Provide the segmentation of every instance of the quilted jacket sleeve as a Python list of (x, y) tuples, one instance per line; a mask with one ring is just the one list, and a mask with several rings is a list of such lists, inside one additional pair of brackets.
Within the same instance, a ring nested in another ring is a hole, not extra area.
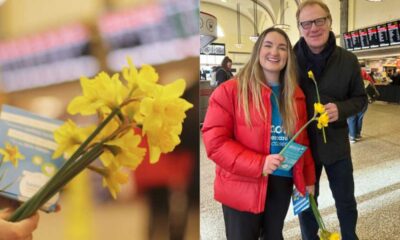
[(210, 97), (209, 104), (202, 130), (203, 139), (208, 157), (215, 162), (218, 166), (231, 173), (243, 176), (256, 178), (261, 177), (263, 167), (265, 159), (265, 155), (254, 151), (248, 148), (236, 140), (234, 135), (235, 123), (235, 102), (237, 97), (235, 93), (236, 89), (236, 85), (234, 80), (230, 80), (216, 89)]

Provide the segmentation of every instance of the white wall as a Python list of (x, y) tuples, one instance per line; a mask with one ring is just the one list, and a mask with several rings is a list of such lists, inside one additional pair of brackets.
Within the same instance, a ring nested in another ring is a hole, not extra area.
[(358, 29), (377, 24), (386, 22), (392, 20), (400, 19), (400, 0), (385, 0), (381, 2), (371, 2), (363, 0), (351, 0), (350, 2), (354, 7), (353, 12), (349, 13), (350, 17), (349, 18), (354, 20), (351, 23), (349, 20), (349, 30)]

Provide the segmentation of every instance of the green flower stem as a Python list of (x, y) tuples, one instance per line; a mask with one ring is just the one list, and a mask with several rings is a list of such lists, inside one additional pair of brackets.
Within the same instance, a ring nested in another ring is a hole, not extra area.
[(305, 124), (300, 128), (297, 132), (284, 147), (279, 153), (279, 155), (282, 155), (284, 152), (293, 141), (294, 143), (294, 141), (299, 135), (312, 121), (317, 120), (316, 115), (315, 113), (314, 116)]
[(78, 157), (82, 155), (82, 153), (85, 149), (90, 143), (100, 132), (113, 118), (116, 114), (120, 113), (120, 109), (118, 108), (116, 108), (112, 110), (112, 112), (107, 116), (108, 117), (101, 122), (101, 123), (93, 132), (80, 146), (75, 152), (62, 167), (63, 168), (68, 168), (68, 166), (74, 162)]
[(51, 190), (50, 188), (47, 193), (44, 193), (42, 198), (38, 201), (39, 205), (32, 207), (37, 209), (39, 208), (44, 204), (52, 197), (62, 188), (87, 167), (88, 165), (94, 161), (101, 155), (102, 151), (102, 144), (100, 144), (94, 148), (93, 149), (90, 153), (85, 154), (79, 162), (79, 164), (76, 164), (74, 168), (69, 171), (68, 175), (66, 175), (64, 179), (60, 179), (60, 181), (54, 183), (54, 187), (53, 185)]
[[(294, 143), (294, 141), (299, 135), (312, 121), (317, 120), (316, 116), (316, 112), (315, 112), (313, 117), (297, 131), (297, 132), (289, 141), (279, 153), (279, 155), (282, 155), (284, 152), (293, 141)], [(263, 173), (262, 174), (263, 176), (267, 176), (267, 174)]]
[[(315, 79), (314, 78), (313, 76), (312, 78), (311, 78), (314, 84), (316, 91), (317, 97), (317, 101), (320, 105), (321, 104), (319, 92), (317, 83)], [(323, 126), (322, 128), (324, 143), (328, 142), (326, 140), (326, 136), (325, 131)]]
[(88, 152), (83, 155), (69, 170), (62, 178), (57, 178), (53, 177), (31, 198), (20, 206), (13, 214), (8, 221), (16, 222), (30, 216), (35, 212), (52, 197), (64, 186), (77, 175), (87, 166), (97, 158), (102, 152), (102, 144), (100, 143), (93, 148)]
[(320, 98), (318, 87), (316, 80), (315, 81), (314, 77), (311, 78), (314, 84), (316, 90), (317, 98), (317, 102), (320, 103), (321, 103)]
[(326, 228), (324, 223), (323, 222), (322, 218), (320, 214), (313, 195), (311, 194), (309, 195), (310, 203), (311, 207), (314, 215), (318, 224), (319, 228), (323, 231), (326, 231)]
[(75, 176), (80, 172), (93, 161), (97, 158), (91, 156), (99, 156), (98, 149), (97, 151), (95, 147), (90, 150), (84, 154), (85, 149), (89, 144), (99, 133), (108, 123), (114, 116), (120, 112), (120, 108), (115, 108), (99, 126), (95, 130), (81, 145), (69, 159), (49, 181), (31, 198), (20, 206), (13, 214), (9, 219), (9, 221), (15, 222), (23, 219), (30, 216), (35, 212), (54, 195), (66, 184)]

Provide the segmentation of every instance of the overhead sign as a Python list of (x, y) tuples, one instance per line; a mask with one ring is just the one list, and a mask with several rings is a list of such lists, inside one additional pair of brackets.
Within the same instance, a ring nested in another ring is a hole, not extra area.
[(200, 43), (201, 48), (205, 47), (206, 46), (217, 38), (217, 18), (214, 16), (210, 14), (202, 12), (200, 12)]

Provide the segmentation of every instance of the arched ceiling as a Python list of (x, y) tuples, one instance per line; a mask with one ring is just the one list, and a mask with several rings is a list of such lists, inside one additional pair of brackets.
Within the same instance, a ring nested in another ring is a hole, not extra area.
[(241, 10), (241, 14), (251, 20), (250, 21), (254, 22), (254, 3), (257, 3), (257, 12), (259, 23), (261, 19), (262, 20), (260, 16), (269, 18), (273, 24), (277, 24), (280, 19), (281, 9), (281, 5), (282, 1), (285, 5), (288, 2), (294, 2), (298, 6), (301, 0), (204, 0), (200, 0), (200, 10), (202, 3), (207, 3), (220, 6), (231, 10), (236, 12), (236, 7), (239, 2)]

